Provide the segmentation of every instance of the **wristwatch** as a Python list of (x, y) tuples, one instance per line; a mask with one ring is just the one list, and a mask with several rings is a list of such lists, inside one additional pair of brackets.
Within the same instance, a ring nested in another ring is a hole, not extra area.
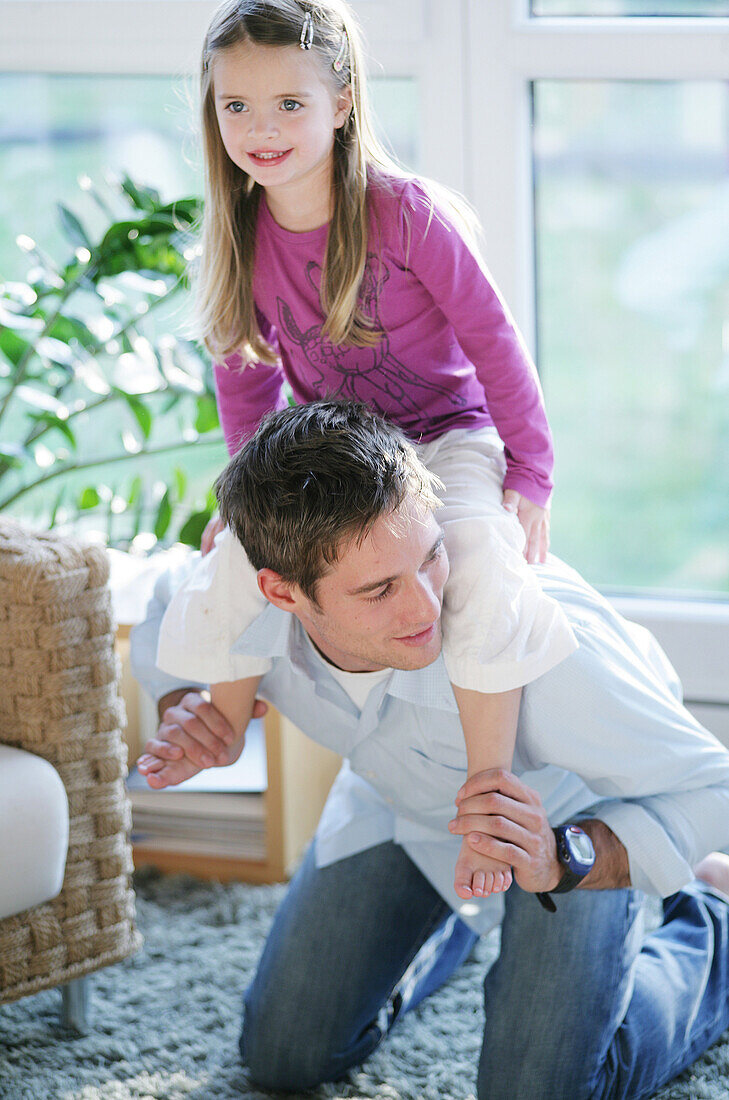
[(592, 868), (595, 862), (595, 851), (590, 837), (577, 824), (565, 823), (553, 830), (556, 841), (558, 859), (564, 870), (558, 885), (548, 892), (538, 892), (536, 895), (541, 905), (549, 912), (556, 912), (556, 906), (551, 895), (570, 891), (577, 887)]

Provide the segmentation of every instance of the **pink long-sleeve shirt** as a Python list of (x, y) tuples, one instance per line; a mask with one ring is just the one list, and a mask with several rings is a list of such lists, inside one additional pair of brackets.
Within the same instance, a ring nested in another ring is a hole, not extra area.
[(255, 431), (264, 413), (286, 406), (284, 383), (288, 380), (297, 403), (335, 396), (359, 400), (388, 417), (416, 442), (433, 440), (450, 429), (495, 426), (505, 446), (507, 469), (504, 487), (514, 489), (536, 504), (546, 506), (551, 492), (553, 457), (551, 437), (536, 369), (502, 299), (484, 267), (447, 214), (436, 206), (418, 181), (390, 178), (385, 185), (376, 181), (369, 187), (370, 237), (367, 266), (361, 293), (361, 306), (385, 335), (374, 348), (335, 346), (322, 336), (324, 318), (319, 291), (329, 226), (298, 234), (276, 224), (263, 197), (259, 208), (253, 288), (261, 333), (279, 352), (278, 364), (244, 363), (238, 353), (214, 368), (219, 410), (226, 441), (231, 454)]

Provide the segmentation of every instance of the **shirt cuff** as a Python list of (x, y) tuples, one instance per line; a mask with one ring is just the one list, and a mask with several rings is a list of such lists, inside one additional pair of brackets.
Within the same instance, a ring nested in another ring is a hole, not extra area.
[(617, 801), (597, 804), (593, 812), (586, 811), (585, 818), (593, 817), (607, 825), (624, 846), (628, 855), (631, 885), (644, 893), (666, 897), (670, 896), (694, 879), (693, 870), (671, 841), (659, 821), (644, 808), (634, 803)]

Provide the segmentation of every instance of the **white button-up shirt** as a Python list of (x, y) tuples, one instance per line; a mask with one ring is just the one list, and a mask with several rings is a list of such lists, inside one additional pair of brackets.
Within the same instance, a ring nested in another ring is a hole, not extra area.
[[(678, 681), (664, 654), (646, 631), (622, 619), (600, 595), (564, 564), (553, 558), (538, 570), (546, 592), (560, 601), (580, 646), (555, 668), (524, 688), (512, 771), (538, 792), (553, 825), (580, 815), (600, 817), (622, 841), (628, 853), (632, 885), (649, 893), (667, 896), (692, 879), (691, 867), (710, 850), (729, 845), (729, 752), (680, 705)], [(457, 708), (442, 657), (426, 668), (413, 671), (396, 670), (373, 687), (361, 710), (331, 674), (295, 617), (270, 605), (233, 644), (234, 651), (273, 660), (258, 692), (309, 736), (347, 758), (329, 796), (316, 833), (317, 863), (323, 866), (387, 840), (398, 842), (448, 903), (474, 930), (484, 933), (500, 920), (503, 903), (500, 896), (463, 901), (453, 891), (454, 867), (462, 839), (449, 834), (446, 823), (455, 815), (454, 796), (466, 777), (467, 757)], [(146, 622), (132, 632), (132, 657), (136, 675), (156, 698), (182, 684), (154, 667), (159, 624), (175, 582), (167, 575), (158, 584)]]

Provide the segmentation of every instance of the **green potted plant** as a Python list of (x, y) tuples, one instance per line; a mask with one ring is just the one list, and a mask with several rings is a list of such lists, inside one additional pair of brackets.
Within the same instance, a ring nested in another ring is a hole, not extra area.
[(109, 545), (143, 550), (176, 540), (196, 545), (214, 506), (208, 487), (227, 457), (217, 415), (210, 365), (194, 342), (182, 334), (189, 305), (187, 272), (194, 248), (194, 228), (201, 211), (196, 197), (163, 204), (157, 191), (123, 178), (110, 198), (86, 183), (86, 192), (104, 212), (106, 228), (93, 239), (79, 217), (64, 205), (58, 210), (71, 253), (63, 264), (56, 264), (35, 242), (21, 235), (16, 243), (27, 253), (29, 266), (25, 281), (0, 284), (0, 511), (46, 526), (62, 525), (103, 538)]

